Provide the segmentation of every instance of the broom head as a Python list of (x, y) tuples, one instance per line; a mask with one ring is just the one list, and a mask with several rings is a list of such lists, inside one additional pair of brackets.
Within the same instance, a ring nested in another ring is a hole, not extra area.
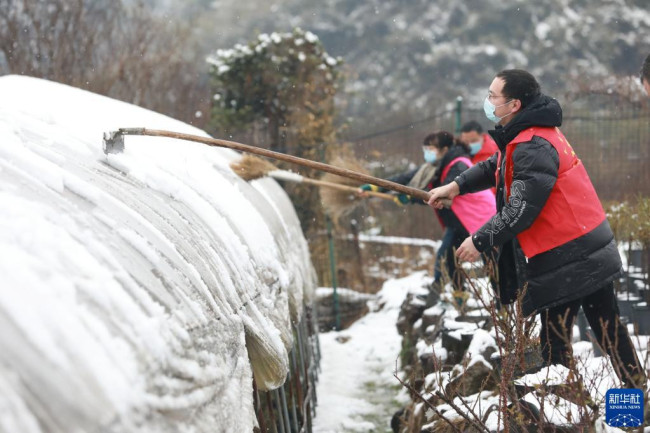
[[(363, 202), (356, 193), (329, 188), (320, 188), (320, 196), (323, 206), (328, 212), (334, 221), (351, 212)], [(365, 174), (369, 174), (358, 160), (349, 154), (344, 157), (337, 157), (330, 163), (333, 165)], [(349, 186), (358, 187), (360, 182), (351, 179), (328, 173), (321, 178), (321, 180)]]
[(243, 154), (239, 160), (233, 161), (230, 165), (231, 169), (240, 177), (245, 180), (249, 181), (265, 177), (272, 171), (277, 171), (278, 169), (275, 165), (261, 158), (248, 154)]

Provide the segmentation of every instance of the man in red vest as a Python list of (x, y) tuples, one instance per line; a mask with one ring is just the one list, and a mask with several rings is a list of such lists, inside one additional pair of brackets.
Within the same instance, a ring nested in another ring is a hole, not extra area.
[(646, 378), (625, 326), (620, 320), (613, 282), (620, 275), (621, 261), (613, 235), (597, 195), (582, 163), (558, 128), (562, 121), (562, 110), (557, 100), (542, 94), (535, 78), (527, 71), (512, 69), (499, 72), (490, 85), (484, 104), (485, 115), (497, 124), (495, 130), (488, 131), (500, 149), (496, 154), (461, 174), (450, 184), (431, 190), (430, 205), (436, 209), (442, 206), (442, 199), (493, 187), (497, 188), (497, 213), (491, 220), (465, 240), (456, 252), (460, 260), (475, 261), (481, 253), (495, 253), (498, 258), (499, 296), (503, 304), (513, 303), (523, 289), (522, 309), (525, 315), (539, 313), (542, 326), (540, 337), (545, 364), (571, 365), (571, 333), (578, 310), (582, 307), (598, 341), (610, 356), (615, 370), (626, 387), (643, 386)]
[(476, 120), (466, 122), (461, 128), (460, 133), (460, 140), (469, 146), (472, 157), (472, 162), (474, 165), (489, 158), (491, 156), (498, 151), (496, 144), (489, 134), (483, 132), (482, 127)]

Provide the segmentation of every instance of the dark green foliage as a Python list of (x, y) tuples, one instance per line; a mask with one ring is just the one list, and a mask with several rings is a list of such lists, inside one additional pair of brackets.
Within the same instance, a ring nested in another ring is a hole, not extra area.
[[(235, 134), (245, 129), (261, 131), (262, 138), (259, 142), (268, 143), (269, 149), (319, 161), (328, 161), (334, 139), (334, 97), (338, 86), (340, 61), (328, 55), (315, 35), (296, 28), (292, 33), (262, 35), (247, 45), (238, 44), (233, 49), (219, 50), (209, 59), (214, 92), (212, 119), (213, 132), (220, 136)], [(306, 232), (322, 222), (322, 210), (315, 190), (311, 186), (293, 185), (287, 187)], [(300, 169), (301, 174), (315, 178), (319, 173)]]

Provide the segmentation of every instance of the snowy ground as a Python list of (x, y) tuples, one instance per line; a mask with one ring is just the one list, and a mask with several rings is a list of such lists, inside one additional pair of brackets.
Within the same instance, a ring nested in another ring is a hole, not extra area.
[(339, 332), (320, 333), (322, 356), (321, 366), (322, 370), (317, 390), (319, 401), (314, 426), (314, 433), (372, 432), (390, 432), (390, 418), (407, 400), (398, 382), (393, 375), (395, 371), (401, 346), (401, 337), (397, 334), (396, 324), (400, 306), (410, 290), (420, 290), (427, 280), (423, 271), (405, 278), (387, 281), (379, 293), (379, 303), (384, 303), (383, 308), (371, 312), (347, 329)]

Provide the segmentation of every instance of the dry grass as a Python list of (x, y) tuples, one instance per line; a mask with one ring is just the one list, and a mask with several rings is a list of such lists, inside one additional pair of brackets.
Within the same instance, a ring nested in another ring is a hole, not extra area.
[[(324, 208), (329, 214), (333, 221), (337, 222), (344, 216), (348, 214), (363, 202), (358, 195), (353, 191), (340, 190), (335, 188), (320, 187), (320, 197)], [(250, 181), (268, 176), (271, 172), (280, 170), (278, 167), (264, 159), (248, 154), (244, 154), (239, 160), (235, 161), (230, 164), (231, 169), (240, 177), (246, 181)], [(338, 157), (333, 160), (331, 164), (335, 166), (355, 171), (364, 174), (368, 174), (359, 161), (349, 154), (344, 157)], [(331, 183), (355, 188), (359, 186), (358, 181), (336, 175), (327, 172), (320, 180)], [(307, 182), (310, 179), (305, 178)]]
[[(353, 211), (358, 206), (364, 202), (354, 193), (326, 188), (320, 188), (320, 196), (323, 206), (329, 214), (332, 220), (336, 222)], [(335, 158), (331, 163), (332, 165), (365, 174), (369, 174), (359, 161), (351, 155), (346, 155)], [(358, 181), (327, 173), (320, 180), (339, 184), (356, 187), (360, 186)]]

